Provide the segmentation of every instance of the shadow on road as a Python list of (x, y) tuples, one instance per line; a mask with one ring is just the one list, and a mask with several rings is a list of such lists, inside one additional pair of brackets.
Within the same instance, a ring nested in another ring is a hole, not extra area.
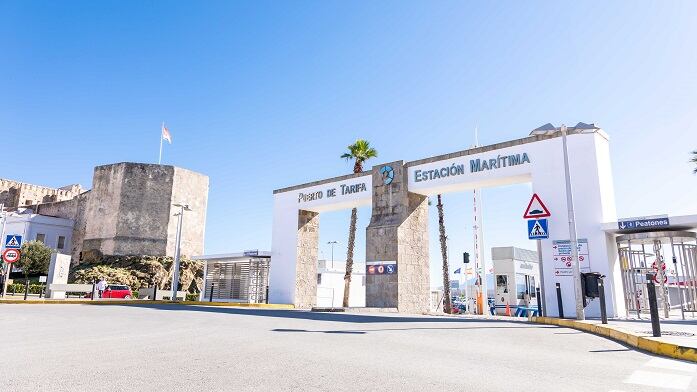
[(555, 326), (536, 324), (529, 324), (515, 320), (472, 319), (455, 317), (421, 316), (389, 316), (373, 314), (337, 313), (329, 313), (313, 312), (302, 310), (251, 309), (247, 308), (210, 307), (204, 306), (158, 305), (134, 305), (127, 306), (167, 311), (188, 312), (199, 312), (251, 316), (323, 321), (353, 323), (477, 323), (510, 324), (505, 328), (559, 328)]

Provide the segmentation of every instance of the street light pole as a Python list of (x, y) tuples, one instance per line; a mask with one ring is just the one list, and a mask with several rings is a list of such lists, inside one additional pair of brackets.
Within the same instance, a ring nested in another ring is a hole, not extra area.
[(567, 201), (570, 243), (572, 255), (572, 270), (574, 286), (576, 313), (576, 320), (585, 320), (585, 316), (583, 302), (583, 298), (578, 251), (578, 242), (576, 228), (570, 173), (568, 156), (567, 137), (567, 127), (562, 124), (561, 130), (563, 149), (565, 176), (566, 194)]
[(331, 245), (331, 264), (332, 270), (334, 267), (334, 259), (333, 255), (334, 245), (338, 244), (338, 242), (336, 241), (330, 241), (326, 243), (330, 245)]
[(177, 230), (176, 235), (176, 239), (174, 261), (175, 263), (174, 274), (172, 282), (172, 291), (171, 300), (176, 301), (179, 282), (180, 259), (180, 255), (181, 235), (183, 219), (184, 211), (192, 211), (187, 204), (174, 204), (175, 207), (179, 207), (180, 211), (174, 216), (178, 216)]
[[(7, 263), (3, 263), (7, 266), (4, 266), (2, 271), (3, 275), (3, 282), (0, 295), (4, 298), (6, 294), (7, 289), (7, 285), (10, 273), (11, 268), (11, 264)], [(2, 218), (2, 229), (0, 229), (0, 241), (3, 241), (0, 244), (0, 250), (3, 248), (5, 239), (4, 236), (7, 216), (5, 211), (4, 204), (0, 204), (0, 218)]]

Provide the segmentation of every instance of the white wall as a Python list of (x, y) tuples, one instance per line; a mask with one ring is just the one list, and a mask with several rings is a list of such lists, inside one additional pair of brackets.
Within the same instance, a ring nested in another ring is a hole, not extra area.
[[(317, 289), (317, 307), (342, 307), (343, 303), (344, 285), (344, 276), (345, 272), (340, 270), (325, 271), (319, 270), (318, 272), (322, 277)], [(349, 297), (349, 307), (365, 307), (365, 265), (361, 265), (355, 264), (352, 276)]]
[[(38, 234), (45, 234), (45, 239), (44, 243), (49, 247), (63, 254), (71, 254), (72, 244), (73, 221), (69, 219), (52, 217), (35, 214), (23, 214), (9, 213), (7, 216), (7, 222), (4, 231), (5, 235), (14, 234), (22, 235), (24, 242), (32, 241), (37, 239)], [(65, 237), (65, 242), (62, 249), (57, 249), (59, 235)], [(4, 247), (4, 236), (1, 243)]]
[[(274, 194), (272, 241), (272, 260), (269, 281), (269, 299), (271, 303), (277, 303), (294, 304), (295, 300), (297, 242), (298, 214), (299, 209), (320, 212), (358, 207), (371, 204), (372, 182), (372, 176), (367, 174), (356, 178), (351, 178), (284, 192)], [(341, 185), (354, 185), (358, 183), (365, 183), (365, 191), (341, 195)], [(300, 193), (309, 194), (322, 191), (323, 197), (317, 200), (304, 201), (299, 198)], [(333, 197), (326, 197), (328, 189), (336, 189), (337, 195)], [(321, 214), (320, 216), (320, 231), (321, 229)]]

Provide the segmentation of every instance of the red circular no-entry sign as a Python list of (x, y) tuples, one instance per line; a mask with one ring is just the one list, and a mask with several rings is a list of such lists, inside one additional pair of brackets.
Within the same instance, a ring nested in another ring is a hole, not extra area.
[(13, 263), (19, 260), (21, 254), (20, 250), (16, 249), (7, 249), (3, 251), (2, 256), (3, 261), (7, 263)]

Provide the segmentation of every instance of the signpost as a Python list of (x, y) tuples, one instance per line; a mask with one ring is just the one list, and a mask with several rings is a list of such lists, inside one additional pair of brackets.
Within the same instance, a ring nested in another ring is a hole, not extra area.
[(527, 221), (528, 225), (528, 236), (530, 240), (549, 239), (548, 227), (548, 223), (547, 219), (532, 219)]
[(2, 254), (2, 258), (5, 263), (11, 264), (19, 260), (21, 255), (21, 251), (17, 249), (5, 249)]
[(642, 217), (628, 218), (622, 219), (618, 221), (618, 228), (621, 230), (634, 230), (647, 228), (652, 229), (656, 228), (667, 227), (671, 224), (668, 215), (659, 215), (661, 216)]
[[(541, 239), (549, 239), (548, 221), (546, 218), (552, 216), (549, 210), (544, 204), (538, 195), (535, 192), (532, 196), (523, 216), (525, 220), (528, 219), (527, 223), (528, 239), (537, 241), (538, 263), (540, 276), (542, 276), (540, 289), (541, 294), (538, 298), (538, 304), (542, 296), (541, 302), (545, 303), (544, 271), (542, 259), (542, 252)], [(541, 313), (542, 308), (538, 305), (538, 309)]]
[(21, 249), (22, 241), (22, 236), (20, 235), (7, 235), (5, 240), (4, 247), (6, 249)]

